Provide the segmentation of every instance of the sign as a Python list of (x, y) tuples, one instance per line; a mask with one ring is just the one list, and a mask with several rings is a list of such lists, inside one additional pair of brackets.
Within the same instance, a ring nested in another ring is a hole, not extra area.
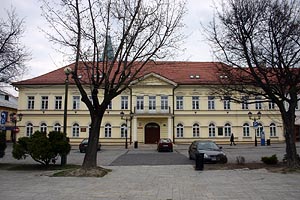
[(257, 129), (259, 125), (260, 124), (256, 121), (253, 122), (253, 126), (256, 130)]
[(19, 127), (17, 127), (12, 130), (16, 133), (19, 133), (20, 130)]
[(4, 111), (2, 112), (1, 113), (1, 124), (5, 124), (7, 120), (8, 112)]

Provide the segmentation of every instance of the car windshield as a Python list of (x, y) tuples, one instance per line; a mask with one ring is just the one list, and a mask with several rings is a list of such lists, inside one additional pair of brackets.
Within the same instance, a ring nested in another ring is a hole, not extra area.
[(206, 150), (216, 150), (220, 148), (215, 144), (216, 143), (211, 142), (201, 142), (197, 144), (197, 149)]
[(171, 141), (168, 139), (161, 139), (161, 141), (159, 142), (164, 143), (169, 143)]

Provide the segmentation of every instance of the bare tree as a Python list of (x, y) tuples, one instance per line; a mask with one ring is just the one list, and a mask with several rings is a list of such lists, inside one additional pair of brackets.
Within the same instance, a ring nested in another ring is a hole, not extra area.
[[(222, 94), (231, 95), (237, 100), (241, 102), (246, 100), (239, 98), (244, 95), (249, 96), (248, 103), (253, 103), (253, 97), (259, 96), (264, 97), (265, 100), (274, 102), (280, 110), (283, 122), (287, 158), (289, 167), (300, 167), (299, 160), (298, 161), (294, 134), (295, 112), (296, 107), (299, 100), (300, 84), (300, 9), (299, 1), (269, 0), (226, 0), (222, 2), (222, 9), (217, 9), (216, 17), (208, 28), (209, 38), (213, 45), (217, 57), (225, 63), (234, 67), (223, 66), (220, 70), (220, 81), (224, 86), (221, 91)], [(234, 97), (237, 93), (242, 95)]]
[[(75, 61), (72, 76), (81, 94), (81, 99), (85, 104), (89, 110), (91, 121), (91, 132), (89, 136), (89, 143), (82, 166), (84, 168), (92, 168), (97, 166), (97, 146), (99, 138), (101, 121), (108, 106), (111, 100), (126, 90), (131, 82), (136, 79), (141, 71), (149, 61), (164, 58), (172, 53), (172, 50), (176, 49), (182, 40), (182, 36), (179, 30), (183, 25), (182, 20), (185, 10), (185, 2), (178, 0), (155, 0), (151, 1), (139, 0), (63, 0), (57, 5), (50, 4), (50, 1), (44, 1), (43, 8), (45, 16), (52, 28), (56, 31), (56, 35), (48, 34), (51, 40), (64, 46), (71, 47), (75, 56), (73, 56)], [(101, 92), (104, 96), (103, 100), (99, 102), (98, 93)], [(85, 78), (79, 78), (81, 74)], [(89, 98), (90, 94), (92, 98), (92, 102)]]
[(25, 63), (29, 58), (30, 55), (27, 50), (25, 46), (21, 44), (20, 39), (23, 35), (24, 31), (24, 23), (23, 19), (19, 19), (14, 9), (9, 10), (11, 11), (7, 11), (7, 19), (0, 19), (0, 82), (3, 84), (9, 83), (17, 77), (25, 73)]

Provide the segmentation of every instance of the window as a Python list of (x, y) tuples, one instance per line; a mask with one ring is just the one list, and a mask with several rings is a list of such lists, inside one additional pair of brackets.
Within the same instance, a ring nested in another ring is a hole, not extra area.
[(248, 123), (244, 123), (243, 126), (243, 136), (246, 137), (250, 137), (250, 127)]
[(128, 96), (121, 96), (121, 109), (128, 109)]
[(48, 96), (42, 96), (41, 99), (42, 100), (41, 105), (41, 109), (43, 110), (47, 110), (48, 108)]
[(28, 123), (26, 126), (26, 136), (29, 137), (33, 134), (33, 124), (32, 123)]
[(34, 109), (34, 105), (35, 97), (33, 96), (28, 96), (28, 101), (27, 108), (30, 109)]
[(213, 96), (208, 96), (208, 109), (211, 110), (215, 109), (215, 97)]
[(111, 130), (112, 132), (111, 127), (111, 123), (110, 125), (109, 123), (105, 125), (105, 136), (106, 138), (110, 138), (111, 136)]
[(178, 124), (176, 128), (176, 134), (178, 138), (183, 137), (183, 125), (182, 124)]
[(215, 126), (212, 122), (210, 125), (209, 123), (209, 137), (215, 137)]
[(192, 99), (192, 109), (194, 110), (198, 110), (199, 108), (199, 97), (197, 96), (193, 96)]
[(245, 110), (249, 109), (248, 102), (249, 97), (247, 96), (243, 96), (242, 99), (242, 109)]
[(144, 110), (144, 97), (142, 96), (137, 96), (137, 110)]
[(121, 127), (121, 138), (126, 138), (127, 132), (127, 128), (126, 124), (122, 124)]
[(62, 108), (62, 96), (55, 96), (55, 109), (57, 110), (61, 110)]
[(168, 96), (161, 96), (161, 110), (168, 110)]
[(61, 125), (58, 123), (57, 122), (54, 126), (54, 131), (59, 132), (61, 132)]
[(40, 131), (46, 133), (47, 133), (47, 124), (46, 123), (42, 123), (40, 127)]
[(9, 101), (9, 95), (5, 95), (4, 99), (5, 97), (5, 101)]
[(79, 137), (80, 132), (80, 128), (79, 124), (75, 123), (74, 125), (73, 123), (72, 130), (72, 136), (75, 137)]
[(224, 126), (224, 128), (225, 138), (227, 136), (231, 136), (231, 125), (228, 123), (227, 122)]
[[(224, 109), (226, 110), (230, 110), (230, 97), (229, 96), (225, 96), (223, 101)], [(225, 135), (226, 137), (226, 134)]]
[(262, 132), (263, 132), (263, 127), (261, 123), (260, 124), (259, 122), (258, 127), (256, 130), (256, 136), (259, 137), (260, 137)]
[(262, 106), (261, 97), (256, 97), (255, 100), (256, 98), (255, 105), (255, 109), (258, 110), (262, 109)]
[(269, 102), (269, 110), (274, 110), (275, 108), (275, 103), (273, 102)]
[(73, 96), (73, 104), (72, 108), (75, 110), (79, 109), (80, 103), (80, 96)]
[(193, 123), (193, 137), (199, 137), (200, 135), (200, 131), (199, 124), (195, 123), (194, 125)]
[(273, 123), (271, 123), (270, 126), (270, 136), (272, 137), (276, 137), (276, 125)]
[(149, 96), (149, 110), (151, 111), (156, 110), (156, 97), (154, 96)]
[(176, 109), (179, 110), (183, 110), (183, 96), (176, 96)]
[(112, 101), (110, 101), (107, 107), (107, 109), (111, 110), (112, 108)]

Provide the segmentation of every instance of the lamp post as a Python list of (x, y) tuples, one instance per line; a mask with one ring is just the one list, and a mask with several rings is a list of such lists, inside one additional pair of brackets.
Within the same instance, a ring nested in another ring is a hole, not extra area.
[(11, 133), (11, 139), (13, 143), (16, 143), (16, 139), (17, 127), (17, 122), (20, 122), (22, 120), (23, 114), (21, 113), (17, 114), (15, 113), (11, 113), (10, 115), (10, 119), (13, 124), (14, 122), (14, 127)]
[[(248, 116), (250, 120), (253, 120), (253, 126), (256, 130), (258, 127), (258, 123), (256, 121), (260, 119), (262, 114), (261, 113), (259, 110), (256, 115), (257, 116), (253, 116), (252, 112), (248, 112)], [(255, 146), (257, 146), (257, 137), (255, 132)]]
[[(72, 69), (70, 67), (66, 67), (64, 70), (66, 76), (65, 83), (65, 94), (64, 109), (63, 128), (63, 132), (64, 136), (63, 139), (66, 140), (67, 134), (67, 130), (66, 132), (67, 126), (67, 114), (68, 94), (69, 80), (69, 76), (72, 72)], [(67, 155), (63, 154), (61, 156), (61, 164), (62, 166), (67, 164)]]
[(120, 113), (122, 121), (123, 120), (125, 120), (126, 124), (125, 140), (125, 149), (128, 149), (128, 121), (132, 121), (131, 120), (133, 116), (133, 114), (131, 111), (129, 117), (126, 116), (126, 118), (124, 113), (122, 110)]

